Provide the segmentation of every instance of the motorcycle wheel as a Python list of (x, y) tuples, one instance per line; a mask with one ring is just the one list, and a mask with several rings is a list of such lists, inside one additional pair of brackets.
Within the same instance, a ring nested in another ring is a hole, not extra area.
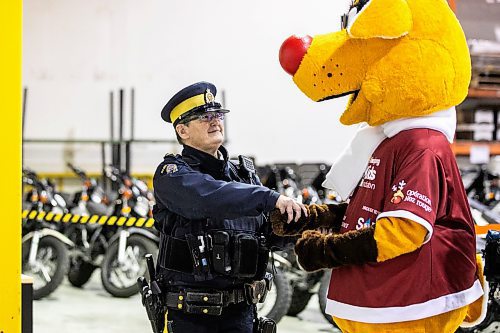
[(318, 292), (318, 296), (319, 304), (321, 312), (326, 320), (336, 328), (338, 328), (338, 327), (333, 320), (332, 316), (328, 314), (325, 312), (327, 300), (327, 293), (330, 282), (331, 272), (331, 270), (325, 270), (323, 277), (321, 278), (319, 290)]
[(308, 290), (303, 290), (298, 288), (294, 288), (292, 294), (291, 303), (287, 313), (288, 316), (296, 316), (306, 308), (312, 295)]
[(22, 243), (22, 270), (23, 274), (33, 277), (33, 299), (37, 300), (49, 295), (61, 284), (69, 266), (69, 258), (68, 251), (65, 244), (55, 237), (45, 236), (39, 240), (38, 248), (35, 263), (35, 267), (30, 266), (29, 262), (29, 258), (31, 243), (31, 239)]
[(75, 287), (81, 288), (89, 281), (94, 271), (97, 267), (90, 263), (86, 262), (81, 258), (76, 258), (72, 260), (71, 259), (68, 274), (68, 279), (71, 284)]
[(283, 271), (278, 268), (273, 272), (272, 268), (269, 264), (267, 271), (273, 274), (274, 277), (271, 289), (268, 293), (264, 302), (256, 304), (258, 315), (273, 319), (277, 323), (285, 316), (291, 303), (292, 295), (292, 289), (289, 280)]
[(150, 252), (155, 257), (158, 250), (157, 245), (151, 240), (143, 236), (137, 235), (133, 235), (128, 238), (125, 256), (125, 261), (121, 266), (118, 260), (118, 251), (119, 241), (113, 242), (109, 247), (104, 257), (101, 268), (101, 279), (104, 289), (115, 297), (126, 298), (138, 293), (139, 289), (137, 282), (138, 277), (143, 276), (147, 276), (147, 265), (144, 256)]

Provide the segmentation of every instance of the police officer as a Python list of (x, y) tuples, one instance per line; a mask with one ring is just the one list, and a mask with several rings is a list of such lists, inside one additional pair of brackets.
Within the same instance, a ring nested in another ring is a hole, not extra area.
[(224, 137), (223, 119), (229, 111), (215, 101), (216, 87), (209, 82), (199, 82), (182, 89), (170, 99), (161, 112), (162, 119), (174, 126), (178, 140), (183, 146), (182, 155), (167, 154), (157, 169), (154, 178), (156, 204), (153, 210), (156, 228), (160, 231), (160, 241), (157, 274), (167, 307), (167, 317), (169, 332), (227, 332), (250, 333), (254, 330), (255, 305), (266, 292), (265, 270), (269, 258), (263, 231), (266, 226), (265, 214), (277, 208), (284, 214), (288, 214), (288, 222), (297, 221), (306, 211), (304, 206), (261, 185), (250, 162), (242, 156), (239, 164), (228, 160), (228, 153), (222, 145)]

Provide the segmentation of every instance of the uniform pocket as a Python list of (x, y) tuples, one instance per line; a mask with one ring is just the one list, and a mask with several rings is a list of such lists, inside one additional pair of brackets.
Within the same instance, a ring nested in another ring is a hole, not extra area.
[(247, 234), (239, 234), (234, 237), (234, 253), (233, 260), (234, 276), (241, 278), (248, 278), (256, 276), (259, 251), (259, 246), (257, 238), (255, 236)]

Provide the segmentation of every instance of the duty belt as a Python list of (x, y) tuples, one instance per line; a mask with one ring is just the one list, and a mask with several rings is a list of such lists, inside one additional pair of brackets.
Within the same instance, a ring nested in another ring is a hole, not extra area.
[(233, 304), (237, 304), (247, 300), (245, 293), (245, 289), (240, 289), (215, 291), (203, 291), (199, 290), (183, 289), (174, 292), (172, 291), (166, 293), (166, 304), (168, 308), (178, 310), (184, 311), (185, 313), (196, 314), (221, 315), (223, 308)]

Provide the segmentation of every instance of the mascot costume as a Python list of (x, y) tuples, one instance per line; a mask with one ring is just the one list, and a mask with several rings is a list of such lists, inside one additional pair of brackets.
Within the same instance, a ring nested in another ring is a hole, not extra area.
[[(361, 124), (351, 143), (334, 163), (323, 186), (337, 191), (347, 201), (339, 205), (307, 205), (309, 215), (296, 222), (286, 223), (286, 217), (274, 211), (271, 217), (275, 233), (282, 235), (302, 235), (294, 247), (299, 261), (304, 270), (332, 269), (326, 309), (344, 333), (375, 333), (390, 332), (413, 333), (452, 333), (462, 324), (476, 324), (480, 319), (484, 306), (482, 269), (476, 255), (474, 224), (451, 145), (456, 127), (456, 114), (454, 106), (462, 102), (467, 95), (471, 72), (470, 58), (465, 37), (457, 19), (445, 0), (355, 0), (342, 18), (342, 31), (313, 37), (289, 37), (280, 49), (280, 62), (304, 94), (317, 102), (350, 94), (347, 107), (339, 119), (344, 125)], [(329, 228), (335, 232), (328, 234), (317, 232), (317, 228)]]

